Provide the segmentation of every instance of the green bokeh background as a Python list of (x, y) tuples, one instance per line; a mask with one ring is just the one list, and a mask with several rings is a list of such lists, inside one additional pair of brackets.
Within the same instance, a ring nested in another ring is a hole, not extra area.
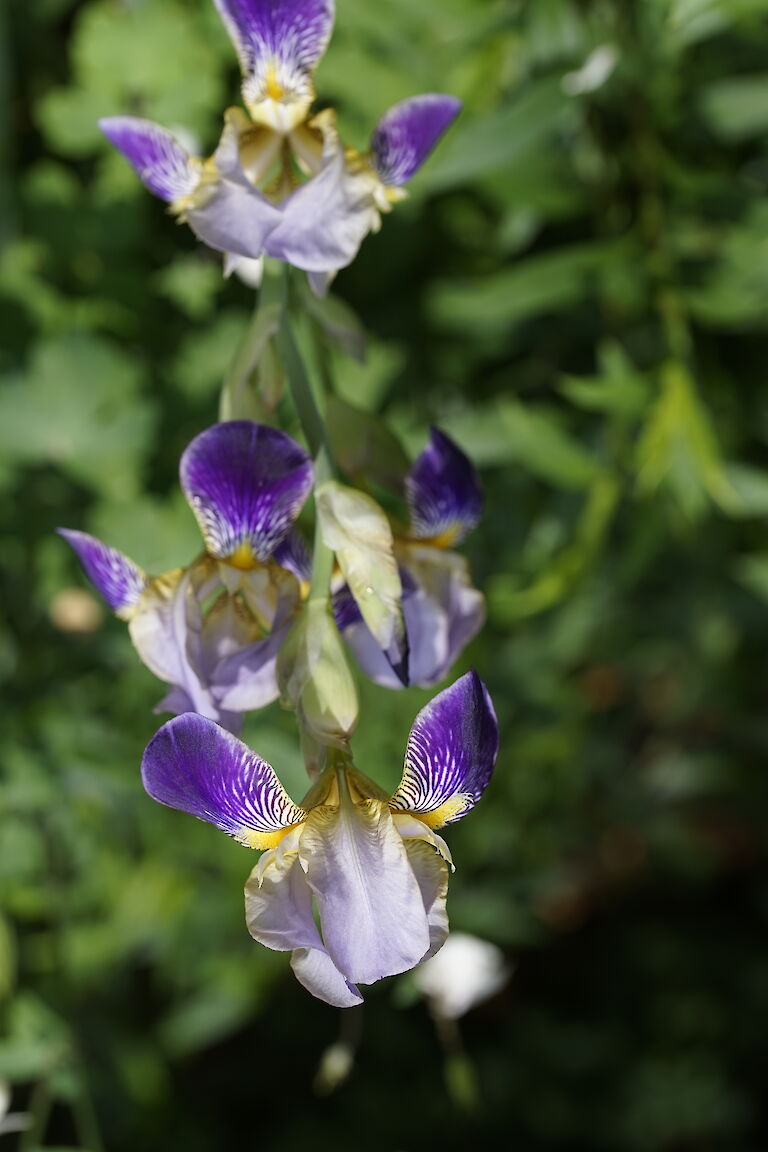
[[(123, 625), (107, 617), (71, 632), (72, 589), (86, 587), (73, 556), (52, 531), (61, 524), (95, 532), (155, 572), (193, 558), (198, 532), (176, 486), (177, 461), (188, 439), (216, 419), (218, 391), (252, 307), (252, 294), (166, 215), (97, 132), (97, 117), (130, 111), (188, 130), (209, 150), (238, 87), (233, 55), (210, 0), (7, 0), (0, 8), (0, 676), (3, 692), (0, 798), (0, 1076), (38, 1123), (20, 1147), (200, 1152), (223, 1148), (411, 1151), (476, 1144), (596, 1152), (760, 1152), (768, 1146), (764, 1088), (768, 1013), (766, 818), (768, 583), (768, 0), (339, 0), (336, 34), (318, 75), (319, 100), (337, 105), (346, 137), (361, 148), (380, 113), (394, 101), (427, 89), (457, 93), (466, 103), (461, 119), (335, 288), (370, 330), (367, 364), (336, 357), (338, 392), (391, 422), (414, 453), (433, 421), (454, 435), (481, 467), (488, 511), (465, 547), (489, 605), (488, 627), (465, 655), (489, 683), (503, 729), (498, 771), (480, 807), (449, 834), (458, 867), (450, 888), (452, 925), (501, 945), (514, 969), (508, 988), (460, 1022), (479, 1097), (473, 1112), (445, 1071), (443, 1042), (408, 978), (375, 987), (354, 1022), (360, 1045), (349, 1083), (325, 1098), (312, 1088), (319, 1059), (338, 1034), (340, 1016), (298, 988), (283, 957), (255, 946), (242, 923), (242, 884), (254, 859), (214, 829), (149, 802), (137, 771), (161, 688), (135, 658)], [(362, 688), (362, 721), (353, 746), (361, 769), (385, 783), (396, 782), (409, 723), (429, 693)], [(245, 735), (299, 796), (304, 789), (291, 719), (276, 706), (250, 718)]]

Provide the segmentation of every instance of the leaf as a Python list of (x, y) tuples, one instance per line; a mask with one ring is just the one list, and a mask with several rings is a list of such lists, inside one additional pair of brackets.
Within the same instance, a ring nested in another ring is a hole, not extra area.
[(43, 341), (38, 345), (25, 378), (8, 380), (0, 394), (0, 453), (21, 463), (54, 464), (96, 491), (117, 498), (138, 491), (140, 473), (154, 421), (154, 411), (138, 393), (143, 370), (133, 357), (103, 339), (82, 335)]
[(650, 397), (649, 384), (627, 357), (620, 345), (609, 341), (601, 348), (599, 355), (601, 375), (589, 377), (564, 376), (559, 385), (560, 392), (575, 405), (586, 410), (603, 412), (626, 417), (638, 416), (645, 410)]
[(660, 390), (638, 442), (636, 451), (637, 489), (640, 494), (649, 496), (664, 486), (674, 495), (684, 513), (692, 519), (702, 515), (710, 499), (726, 511), (735, 511), (738, 506), (736, 494), (726, 475), (716, 437), (707, 413), (701, 404), (692, 378), (681, 362), (669, 361), (662, 366), (660, 377)]
[(402, 495), (404, 479), (410, 467), (410, 462), (396, 436), (380, 418), (355, 407), (339, 397), (331, 395), (327, 403), (327, 425), (333, 454), (340, 466), (351, 479), (359, 481), (367, 478), (374, 481), (398, 495)]

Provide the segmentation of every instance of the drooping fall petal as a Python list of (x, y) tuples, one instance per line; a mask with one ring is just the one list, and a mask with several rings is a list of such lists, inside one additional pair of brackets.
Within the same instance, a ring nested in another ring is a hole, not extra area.
[(425, 94), (399, 102), (388, 110), (379, 122), (372, 136), (372, 153), (376, 171), (385, 185), (398, 187), (410, 180), (432, 150), (439, 139), (459, 113), (462, 103), (452, 96), (437, 94)]
[(459, 542), (476, 526), (482, 512), (483, 498), (476, 470), (469, 459), (447, 435), (436, 428), (431, 428), (429, 443), (416, 460), (405, 480), (406, 495), (411, 519), (411, 536), (416, 539), (437, 539), (444, 546)]
[(95, 537), (81, 531), (59, 528), (58, 532), (70, 545), (77, 555), (88, 578), (116, 614), (122, 617), (128, 616), (138, 601), (147, 582), (147, 576), (134, 562), (117, 550), (106, 545)]
[(147, 746), (142, 762), (142, 777), (145, 789), (158, 802), (191, 814), (214, 825), (248, 846), (258, 848), (270, 848), (282, 839), (286, 828), (304, 819), (305, 813), (290, 800), (271, 767), (234, 736), (206, 718), (193, 713), (186, 713), (163, 725)]
[(173, 202), (191, 194), (200, 182), (202, 168), (200, 160), (191, 156), (171, 132), (153, 122), (132, 116), (116, 116), (99, 120), (99, 127), (112, 144), (125, 156), (147, 188), (155, 195), (168, 202)]

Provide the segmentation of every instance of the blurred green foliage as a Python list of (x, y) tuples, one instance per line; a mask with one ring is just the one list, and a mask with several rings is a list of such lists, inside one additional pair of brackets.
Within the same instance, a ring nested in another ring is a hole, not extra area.
[[(191, 559), (198, 533), (176, 486), (177, 459), (190, 437), (216, 418), (218, 390), (248, 316), (252, 294), (168, 218), (96, 130), (99, 115), (144, 114), (214, 145), (223, 107), (236, 101), (235, 59), (209, 0), (8, 0), (0, 10), (0, 566), (3, 594), (0, 664), (5, 699), (0, 797), (0, 1073), (35, 1119), (20, 1147), (205, 1150), (228, 1147), (400, 1150), (490, 1140), (529, 1149), (759, 1151), (768, 1145), (764, 1079), (768, 974), (762, 953), (768, 910), (767, 828), (768, 460), (768, 0), (338, 0), (337, 32), (317, 78), (320, 100), (338, 105), (345, 134), (359, 147), (388, 104), (422, 90), (454, 91), (466, 102), (460, 121), (337, 287), (371, 332), (366, 364), (337, 355), (339, 396), (390, 420), (415, 452), (430, 421), (445, 427), (479, 461), (488, 511), (466, 548), (489, 599), (489, 624), (468, 655), (490, 684), (504, 732), (496, 778), (481, 806), (449, 836), (458, 865), (449, 902), (453, 925), (502, 944), (516, 968), (509, 988), (464, 1021), (464, 1042), (478, 1079), (481, 1109), (464, 1116), (445, 1086), (441, 1048), (426, 1011), (392, 981), (369, 995), (356, 1067), (347, 1086), (326, 1100), (312, 1096), (313, 1070), (339, 1024), (292, 982), (285, 958), (254, 946), (243, 925), (242, 885), (253, 858), (213, 829), (148, 802), (137, 772), (159, 686), (135, 659), (123, 626), (103, 616), (54, 526), (91, 529), (156, 571)], [(363, 688), (357, 762), (385, 785), (396, 782), (410, 720), (429, 694)], [(245, 735), (299, 796), (303, 776), (290, 718), (275, 707), (250, 719)]]

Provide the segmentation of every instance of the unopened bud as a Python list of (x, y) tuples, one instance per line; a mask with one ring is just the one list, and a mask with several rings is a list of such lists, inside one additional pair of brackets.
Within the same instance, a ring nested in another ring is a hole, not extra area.
[(358, 714), (357, 692), (340, 636), (326, 600), (309, 600), (285, 640), (278, 658), (277, 673), (283, 703), (297, 712), (300, 723), (319, 744), (344, 746), (355, 728)]

